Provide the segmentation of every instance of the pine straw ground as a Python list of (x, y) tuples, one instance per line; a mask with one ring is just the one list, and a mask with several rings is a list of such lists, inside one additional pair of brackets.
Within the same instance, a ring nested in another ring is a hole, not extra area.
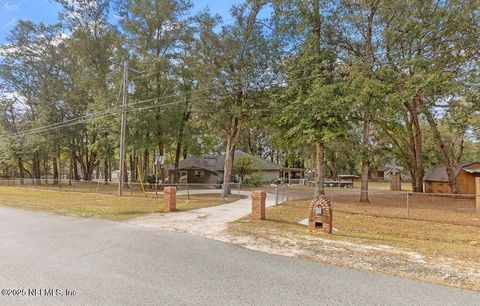
[[(350, 210), (340, 212), (334, 208), (333, 223), (335, 230), (331, 235), (310, 232), (307, 227), (297, 222), (306, 218), (309, 200), (296, 200), (266, 209), (266, 221), (252, 221), (247, 217), (229, 224), (227, 234), (231, 242), (253, 249), (350, 267), (357, 269), (380, 272), (410, 278), (480, 291), (480, 223), (476, 214), (471, 212), (470, 217), (476, 225), (466, 224), (457, 224), (400, 218), (385, 216), (374, 216), (364, 213), (355, 213)], [(356, 202), (359, 211), (363, 211), (360, 203)], [(336, 200), (335, 207), (342, 207)]]
[[(108, 219), (118, 221), (123, 221), (153, 213), (159, 213), (163, 212), (163, 197), (154, 198), (142, 197), (120, 197), (98, 194), (70, 192), (63, 192), (11, 187), (0, 187), (0, 205), (36, 211), (43, 211), (61, 214), (88, 218), (89, 217)], [(220, 194), (199, 194), (190, 196), (188, 201), (185, 195), (177, 196), (177, 211), (183, 211), (218, 205), (235, 201), (239, 199), (239, 195), (233, 195), (226, 201), (222, 202), (220, 198)]]

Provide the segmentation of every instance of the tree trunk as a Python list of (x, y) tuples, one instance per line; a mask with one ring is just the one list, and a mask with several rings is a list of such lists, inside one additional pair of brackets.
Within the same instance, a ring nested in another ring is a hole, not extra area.
[(222, 200), (226, 199), (231, 193), (231, 186), (230, 184), (233, 166), (233, 162), (234, 146), (233, 141), (230, 136), (229, 138), (228, 136), (227, 143), (225, 156), (224, 171), (223, 179), (222, 192)]
[[(460, 141), (458, 150), (458, 154), (453, 153), (453, 162), (456, 163), (460, 163), (460, 162), (462, 159), (463, 154), (465, 146), (465, 138), (462, 134)], [(453, 148), (452, 151), (453, 152), (457, 151)]]
[(129, 156), (130, 171), (131, 175), (130, 176), (130, 180), (131, 182), (135, 181), (135, 177), (134, 175), (135, 171), (135, 167), (134, 158), (133, 154), (131, 153)]
[(412, 175), (412, 188), (414, 192), (423, 192), (423, 179), (424, 173), (422, 152), (423, 154), (422, 137), (422, 133), (420, 124), (419, 119), (418, 109), (419, 105), (418, 97), (416, 97), (410, 102), (405, 102), (404, 105), (407, 109), (407, 113), (405, 116), (406, 126), (409, 133), (409, 152), (410, 158), (413, 162), (411, 171)]
[(112, 172), (113, 166), (112, 168), (113, 161), (112, 163), (112, 158), (109, 158), (108, 163), (109, 172), (108, 173), (108, 178), (111, 183), (112, 180)]
[(52, 159), (53, 168), (54, 184), (58, 186), (61, 178), (61, 167), (60, 162), (61, 157), (60, 153), (60, 149), (59, 145), (56, 145), (56, 149), (55, 152), (56, 156)]
[[(369, 157), (368, 146), (369, 148), (369, 121), (364, 119), (363, 126), (363, 154), (362, 161), (361, 184), (361, 189), (360, 202), (369, 202), (368, 191), (368, 180), (370, 164)], [(369, 116), (364, 111), (364, 117)]]
[(179, 165), (182, 146), (185, 132), (185, 127), (188, 120), (191, 112), (189, 108), (188, 98), (186, 102), (187, 102), (186, 109), (184, 110), (183, 119), (180, 126), (178, 134), (177, 141), (175, 156), (174, 169), (174, 182), (176, 185), (179, 181)]
[(72, 156), (73, 174), (73, 179), (76, 181), (80, 180), (80, 178), (78, 170), (77, 158), (76, 154), (72, 149)]
[(252, 142), (251, 135), (251, 131), (249, 128), (248, 133), (248, 141), (249, 153), (254, 156), (255, 156), (255, 152), (254, 152), (255, 150)]
[(24, 167), (22, 158), (20, 156), (18, 157), (17, 158), (17, 163), (19, 174), (20, 180), (20, 184), (23, 185), (24, 183), (24, 179), (23, 181), (24, 175)]
[(137, 168), (140, 163), (141, 163), (140, 156), (137, 156), (135, 152), (134, 164), (133, 169), (133, 173), (131, 175), (133, 180), (137, 182), (138, 182), (138, 173)]
[(32, 177), (36, 182), (34, 183), (40, 183), (39, 179), (40, 179), (41, 176), (40, 171), (40, 160), (38, 152), (34, 152), (32, 162)]
[(187, 159), (188, 155), (188, 148), (186, 144), (184, 144), (182, 151), (182, 155), (183, 159)]
[[(369, 202), (368, 185), (370, 165), (369, 143), (370, 125), (370, 115), (369, 110), (371, 97), (367, 97), (365, 101), (363, 106), (364, 110), (363, 113), (363, 145), (361, 181), (361, 189), (360, 202)], [(373, 51), (372, 46), (373, 24), (375, 14), (377, 9), (375, 3), (370, 7), (370, 11), (367, 20), (367, 25), (365, 37), (365, 52), (366, 68), (368, 73), (370, 74), (372, 70), (373, 66)]]
[(53, 171), (54, 185), (58, 185), (59, 179), (58, 164), (57, 157), (54, 157), (52, 161)]
[(452, 159), (446, 147), (442, 137), (438, 129), (437, 125), (433, 116), (429, 110), (425, 110), (424, 113), (430, 126), (432, 133), (433, 137), (436, 141), (440, 151), (443, 157), (443, 162), (446, 169), (447, 174), (452, 194), (458, 194), (458, 188), (454, 171), (453, 170), (453, 166)]
[(128, 161), (124, 160), (124, 167), (125, 171), (124, 171), (123, 175), (123, 179), (124, 183), (128, 183), (128, 171), (126, 171), (127, 168), (128, 170), (127, 166), (127, 162)]
[(105, 158), (104, 161), (104, 184), (108, 184), (109, 176), (109, 167), (108, 158)]
[(176, 150), (175, 154), (174, 169), (173, 181), (176, 185), (179, 181), (179, 166), (181, 151), (184, 133), (183, 128), (183, 124), (180, 128), (179, 134), (177, 140)]
[(222, 191), (222, 201), (226, 198), (231, 194), (231, 178), (233, 167), (235, 146), (241, 133), (242, 127), (242, 123), (239, 119), (234, 116), (230, 116), (229, 125), (227, 132), (227, 140), (225, 158), (224, 171)]
[(144, 151), (143, 158), (142, 175), (142, 180), (145, 181), (147, 176), (148, 176), (149, 157), (149, 153), (148, 149), (145, 149)]
[(423, 150), (422, 139), (422, 134), (417, 111), (412, 114), (414, 132), (414, 136), (415, 158), (415, 162), (414, 164), (416, 169), (415, 185), (414, 192), (423, 192), (423, 179), (424, 175), (423, 162), (423, 158), (422, 154)]
[(98, 180), (100, 177), (100, 163), (97, 163), (96, 170), (95, 168), (96, 172), (96, 177), (94, 177)]
[(48, 178), (49, 170), (48, 161), (46, 157), (45, 157), (43, 161), (44, 170), (45, 176), (45, 184), (48, 184)]
[[(165, 182), (166, 175), (165, 171), (165, 167), (164, 165), (160, 165), (159, 168), (159, 176), (162, 184), (166, 183)], [(158, 143), (159, 154), (165, 156), (165, 147), (163, 143)]]
[(320, 195), (325, 195), (324, 184), (324, 143), (318, 140), (315, 142), (316, 148), (316, 175), (317, 173), (316, 182), (315, 195), (315, 199), (319, 199)]

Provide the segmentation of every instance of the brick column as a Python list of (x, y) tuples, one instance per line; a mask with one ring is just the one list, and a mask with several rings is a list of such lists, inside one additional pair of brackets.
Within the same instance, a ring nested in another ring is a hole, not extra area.
[(164, 200), (165, 212), (172, 212), (176, 211), (176, 194), (177, 190), (176, 187), (165, 187), (164, 190)]
[(254, 190), (252, 193), (252, 209), (251, 218), (255, 220), (264, 220), (265, 218), (265, 208), (266, 192), (263, 190)]
[(475, 179), (476, 191), (476, 212), (480, 214), (480, 177), (476, 177)]

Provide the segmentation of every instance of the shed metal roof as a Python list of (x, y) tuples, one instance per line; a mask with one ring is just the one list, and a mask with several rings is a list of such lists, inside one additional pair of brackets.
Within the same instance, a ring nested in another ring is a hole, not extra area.
[[(423, 180), (427, 181), (448, 182), (449, 182), (447, 173), (445, 165), (438, 165), (429, 169)], [(465, 162), (461, 163), (458, 163), (453, 166), (453, 169), (455, 177), (457, 176), (462, 169), (468, 172), (471, 170), (469, 169), (464, 169), (466, 168), (473, 165), (478, 164), (480, 164), (480, 162)]]

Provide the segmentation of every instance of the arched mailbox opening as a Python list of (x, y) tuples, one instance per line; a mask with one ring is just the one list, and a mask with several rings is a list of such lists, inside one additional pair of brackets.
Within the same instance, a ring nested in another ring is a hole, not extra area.
[(327, 233), (332, 233), (332, 206), (330, 201), (324, 196), (320, 196), (319, 200), (313, 200), (309, 207), (309, 227), (310, 231), (317, 231)]

